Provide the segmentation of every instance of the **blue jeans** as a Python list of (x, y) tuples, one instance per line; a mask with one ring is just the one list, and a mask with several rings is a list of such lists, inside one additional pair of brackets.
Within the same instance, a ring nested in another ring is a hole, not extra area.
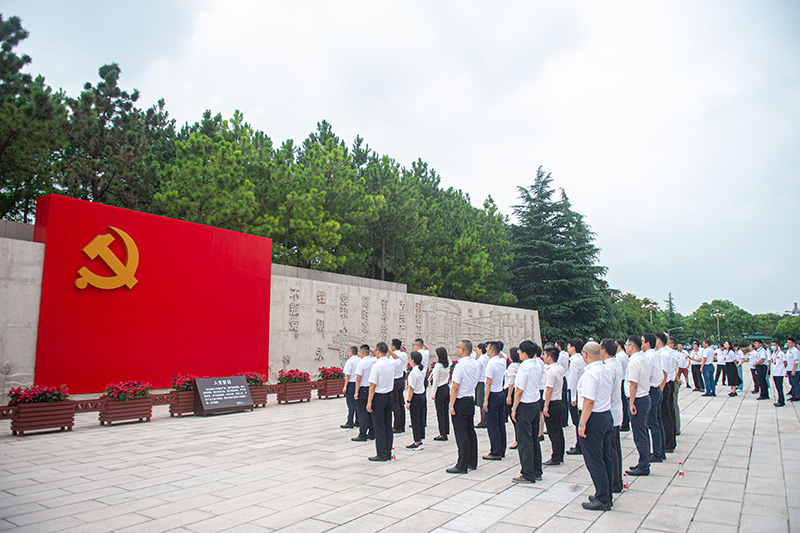
[(648, 428), (650, 431), (652, 443), (653, 453), (656, 457), (665, 457), (665, 436), (661, 416), (662, 390), (658, 387), (651, 387), (649, 393), (651, 400), (651, 405), (648, 422)]
[(714, 367), (713, 364), (707, 364), (703, 366), (703, 374), (705, 386), (705, 394), (710, 395), (715, 395)]
[(743, 391), (743, 379), (742, 366), (740, 365), (738, 366), (737, 367), (737, 371), (740, 381), (740, 383), (737, 389), (738, 393)]

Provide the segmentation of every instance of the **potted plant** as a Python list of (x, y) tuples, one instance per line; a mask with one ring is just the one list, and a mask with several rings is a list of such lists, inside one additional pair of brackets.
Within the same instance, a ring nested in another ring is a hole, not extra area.
[(268, 379), (266, 375), (252, 371), (238, 373), (246, 379), (254, 406), (266, 406), (267, 402), (267, 389)]
[(55, 429), (71, 431), (74, 424), (75, 407), (73, 402), (68, 400), (68, 390), (65, 384), (59, 387), (37, 386), (26, 388), (13, 388), (9, 390), (9, 406), (14, 408), (11, 414), (11, 426), (12, 434), (22, 436), (28, 431), (42, 429)]
[(310, 401), (311, 393), (311, 385), (309, 373), (295, 369), (286, 371), (281, 369), (278, 374), (278, 382), (283, 385), (278, 392), (278, 403), (287, 403), (290, 401)]
[(130, 380), (108, 385), (101, 399), (99, 417), (101, 425), (110, 425), (114, 422), (127, 420), (150, 421), (152, 414), (152, 401), (150, 397), (150, 384), (139, 380)]
[(319, 374), (318, 398), (322, 398), (339, 397), (344, 395), (345, 379), (345, 375), (341, 367), (322, 367), (318, 368)]
[(170, 417), (176, 416), (180, 417), (186, 414), (194, 415), (194, 400), (195, 380), (198, 376), (187, 374), (181, 374), (172, 377), (171, 384), (173, 391), (170, 397)]

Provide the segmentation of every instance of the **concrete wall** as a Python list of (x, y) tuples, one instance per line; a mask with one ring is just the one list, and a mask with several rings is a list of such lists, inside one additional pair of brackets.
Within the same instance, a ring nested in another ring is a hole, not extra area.
[(17, 239), (17, 240), (32, 241), (34, 232), (34, 225), (30, 224), (16, 222), (12, 221), (0, 220), (0, 238)]
[(33, 379), (44, 254), (44, 245), (15, 239), (0, 238), (0, 404), (5, 405), (7, 398), (6, 393), (9, 388), (33, 385)]
[[(318, 366), (343, 366), (349, 346), (367, 343), (374, 346), (377, 342), (399, 337), (410, 350), (414, 338), (422, 337), (432, 350), (443, 345), (452, 356), (458, 341), (465, 338), (474, 341), (501, 340), (511, 347), (526, 338), (541, 342), (538, 313), (534, 311), (408, 294), (405, 285), (273, 264), (270, 330), (270, 379), (276, 383), (278, 369), (298, 368), (316, 376)], [(44, 244), (25, 241), (28, 226), (32, 238), (32, 225), (0, 225), (3, 231), (10, 227), (15, 238), (0, 238), (0, 405), (6, 404), (8, 388), (32, 385), (33, 379), (44, 253)]]
[(419, 336), (433, 349), (443, 345), (453, 357), (457, 342), (464, 338), (476, 343), (491, 340), (500, 340), (510, 347), (525, 339), (532, 339), (541, 344), (538, 312), (527, 310), (424, 296), (278, 275), (273, 272), (272, 282), (270, 328), (270, 379), (275, 381), (278, 370), (296, 368), (309, 372), (314, 376), (319, 366), (343, 366), (349, 346), (367, 343), (374, 347), (377, 342), (399, 337), (410, 351), (413, 340)]

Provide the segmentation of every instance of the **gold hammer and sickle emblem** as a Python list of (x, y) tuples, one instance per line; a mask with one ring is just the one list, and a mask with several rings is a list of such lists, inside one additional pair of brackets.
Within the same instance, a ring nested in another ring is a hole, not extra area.
[(81, 250), (92, 260), (99, 256), (116, 275), (110, 277), (100, 276), (83, 266), (78, 272), (79, 277), (75, 281), (75, 286), (79, 289), (84, 289), (89, 285), (102, 289), (115, 289), (125, 285), (130, 289), (139, 281), (134, 277), (139, 261), (139, 253), (136, 244), (128, 234), (117, 228), (110, 226), (108, 228), (118, 235), (122, 240), (126, 253), (126, 264), (122, 263), (116, 255), (109, 249), (109, 245), (115, 240), (111, 234), (102, 234), (97, 236)]

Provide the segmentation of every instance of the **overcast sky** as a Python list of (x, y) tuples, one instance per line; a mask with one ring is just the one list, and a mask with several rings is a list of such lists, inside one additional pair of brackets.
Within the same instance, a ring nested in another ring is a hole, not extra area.
[(117, 61), (122, 68), (121, 86), (140, 89), (145, 106), (163, 98), (179, 124), (198, 121), (206, 108), (228, 117), (238, 108), (252, 125), (268, 134), (276, 145), (290, 138), (300, 143), (324, 118), (349, 145), (358, 133), (376, 152), (389, 154), (405, 166), (420, 157), (440, 173), (443, 185), (463, 189), (478, 207), (490, 193), (508, 215), (517, 199), (517, 187), (531, 184), (540, 165), (550, 173), (594, 230), (611, 287), (663, 302), (671, 290), (679, 311), (687, 315), (705, 301), (727, 299), (753, 313), (782, 312), (800, 299), (800, 2), (789, 0), (738, 1), (551, 1), (459, 2), (157, 0), (132, 2), (0, 0), (3, 17), (18, 15), (32, 35), (18, 48), (33, 57), (29, 72), (43, 74), (50, 85), (76, 97), (85, 81), (95, 82), (101, 64)]

